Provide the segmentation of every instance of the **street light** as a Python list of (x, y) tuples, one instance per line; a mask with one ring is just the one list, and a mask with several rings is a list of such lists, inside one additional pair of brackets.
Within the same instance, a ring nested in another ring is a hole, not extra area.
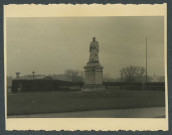
[(34, 79), (34, 77), (35, 71), (32, 72), (33, 76), (33, 81)]
[(146, 87), (147, 85), (147, 36), (146, 38)]

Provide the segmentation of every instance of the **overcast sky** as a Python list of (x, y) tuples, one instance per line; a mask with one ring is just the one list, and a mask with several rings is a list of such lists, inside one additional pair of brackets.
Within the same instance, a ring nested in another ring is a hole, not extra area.
[(60, 17), (56, 18), (7, 18), (7, 75), (15, 76), (15, 72), (21, 72), (21, 75), (31, 74), (33, 70), (38, 74), (63, 74), (65, 69), (77, 69), (83, 71), (83, 68), (89, 60), (89, 45), (94, 35), (99, 43), (100, 50), (99, 55), (100, 62), (104, 68), (104, 74), (108, 73), (115, 77), (119, 77), (119, 70), (124, 67), (129, 65), (144, 66), (145, 68), (145, 53), (146, 35), (148, 39), (148, 74), (151, 75), (155, 74), (160, 75), (164, 75), (164, 22), (163, 17)]

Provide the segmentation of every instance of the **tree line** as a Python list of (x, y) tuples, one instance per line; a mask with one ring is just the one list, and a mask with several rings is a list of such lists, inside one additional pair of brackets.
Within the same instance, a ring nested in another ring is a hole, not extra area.
[[(121, 77), (114, 78), (110, 75), (112, 74), (104, 74), (103, 77), (103, 81), (108, 82), (145, 82), (146, 78), (146, 70), (145, 68), (140, 66), (135, 66), (131, 65), (123, 68), (119, 71), (119, 76)], [(53, 78), (67, 80), (65, 81), (79, 82), (84, 81), (84, 74), (83, 72), (76, 69), (66, 69), (63, 74), (55, 75), (57, 74), (51, 75), (47, 75)], [(163, 76), (152, 76), (148, 75), (147, 77), (147, 81), (150, 82), (157, 81), (155, 82), (163, 82), (165, 81), (165, 77)], [(33, 79), (33, 75), (26, 75), (19, 77), (22, 79)], [(46, 77), (46, 75), (41, 75), (35, 74), (35, 79), (38, 79), (40, 77)], [(8, 79), (7, 80), (13, 79), (12, 77), (8, 77)], [(11, 82), (10, 81), (6, 81), (9, 82)], [(156, 80), (155, 79), (156, 77)]]
[[(106, 74), (103, 76), (103, 80), (107, 82), (114, 82), (112, 81), (119, 82), (145, 82), (146, 78), (146, 70), (145, 68), (140, 66), (136, 66), (130, 65), (131, 66), (127, 66), (123, 68), (119, 71), (120, 77), (116, 78), (113, 78), (110, 74)], [(82, 76), (78, 70), (67, 69), (69, 70), (65, 70), (65, 76), (72, 81), (83, 81), (84, 79), (83, 74)], [(163, 76), (155, 76), (157, 77), (153, 76), (147, 75), (147, 82), (152, 82), (154, 81), (159, 82), (163, 82), (165, 81), (165, 77)]]

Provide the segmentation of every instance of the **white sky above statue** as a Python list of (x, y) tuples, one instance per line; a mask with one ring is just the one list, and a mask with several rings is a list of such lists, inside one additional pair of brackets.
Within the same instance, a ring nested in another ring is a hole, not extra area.
[(146, 35), (148, 40), (148, 74), (153, 76), (154, 72), (158, 75), (164, 75), (164, 17), (148, 17), (68, 17), (46, 18), (7, 18), (7, 75), (11, 75), (15, 76), (15, 72), (21, 72), (22, 75), (26, 74), (30, 74), (33, 70), (37, 73), (42, 74), (63, 74), (65, 69), (74, 69), (83, 70), (83, 68), (88, 61), (89, 55), (89, 47), (92, 37), (96, 37), (96, 39), (99, 43), (100, 52), (99, 53), (99, 60), (104, 69), (104, 74), (108, 73), (115, 77), (119, 77), (119, 70), (124, 67), (130, 65), (145, 66), (145, 53)]

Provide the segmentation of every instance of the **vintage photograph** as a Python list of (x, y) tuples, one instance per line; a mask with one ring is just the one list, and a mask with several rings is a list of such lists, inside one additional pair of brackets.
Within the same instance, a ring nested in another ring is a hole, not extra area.
[(46, 17), (6, 17), (6, 97), (6, 111), (7, 119), (30, 118), (131, 118), (141, 118), (164, 119), (167, 117), (167, 113), (166, 94), (167, 90), (166, 85), (166, 69), (165, 25), (165, 16), (110, 16), (68, 16)]

